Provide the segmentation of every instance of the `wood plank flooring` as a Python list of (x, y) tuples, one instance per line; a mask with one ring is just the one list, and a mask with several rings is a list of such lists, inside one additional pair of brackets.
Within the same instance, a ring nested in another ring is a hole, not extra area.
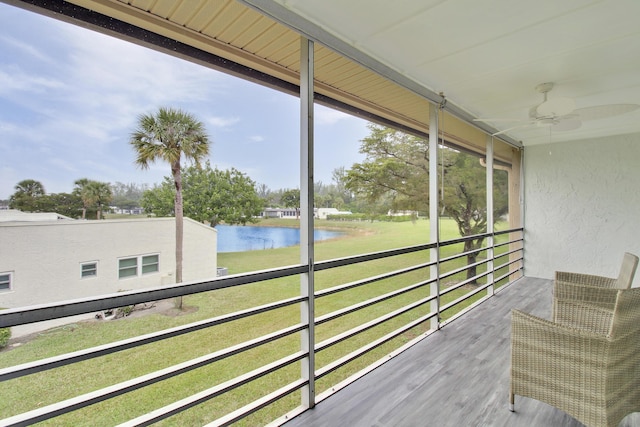
[[(429, 426), (481, 426), (538, 427), (557, 426), (578, 427), (583, 425), (563, 412), (544, 403), (516, 395), (516, 412), (509, 412), (508, 405), (510, 326), (510, 310), (516, 308), (549, 319), (551, 304), (551, 280), (524, 278), (500, 292), (473, 310), (362, 378), (321, 402), (314, 408), (286, 423), (284, 427), (327, 427), (350, 426), (400, 427)], [(620, 427), (640, 426), (640, 413), (630, 415), (621, 422)]]

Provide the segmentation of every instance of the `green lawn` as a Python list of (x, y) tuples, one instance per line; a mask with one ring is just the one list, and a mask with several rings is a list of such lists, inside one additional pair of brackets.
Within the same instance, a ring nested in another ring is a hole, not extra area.
[[(297, 323), (301, 317), (297, 305), (231, 323), (46, 372), (6, 382), (0, 393), (0, 414), (7, 416), (39, 407), (171, 366)], [(21, 346), (0, 352), (0, 368), (139, 335), (299, 295), (299, 278), (295, 276), (244, 286), (184, 297), (185, 306), (197, 309), (178, 316), (155, 314), (111, 321), (79, 323), (41, 333), (37, 338)], [(136, 391), (66, 415), (46, 425), (114, 425), (213, 386), (299, 350), (299, 336), (293, 336)], [(403, 223), (318, 221), (317, 225), (346, 231), (345, 237), (316, 243), (316, 259), (324, 260), (429, 242), (429, 223), (425, 220)], [(299, 376), (300, 366), (294, 365), (168, 419), (164, 425), (198, 425), (206, 423), (292, 381)], [(326, 288), (426, 261), (430, 258), (427, 250), (416, 253), (319, 272), (316, 276), (316, 289)], [(428, 268), (316, 300), (316, 316), (322, 315), (428, 278)], [(232, 274), (299, 263), (299, 247), (218, 254), (218, 266), (227, 267)], [(428, 289), (423, 288), (318, 326), (316, 341), (321, 341), (428, 295)], [(319, 353), (317, 359), (317, 369), (427, 312), (427, 307), (412, 311)], [(320, 380), (316, 389), (319, 393), (388, 353), (424, 330), (424, 326), (388, 343)], [(261, 425), (299, 405), (300, 397), (295, 394), (243, 420), (243, 425)], [(443, 239), (458, 237), (453, 221), (443, 220), (440, 233)], [(259, 225), (298, 225), (296, 220), (266, 220)], [(444, 255), (461, 252), (461, 245), (443, 249)], [(460, 295), (461, 289), (444, 298), (445, 302)], [(461, 274), (451, 279), (451, 283), (462, 278)]]

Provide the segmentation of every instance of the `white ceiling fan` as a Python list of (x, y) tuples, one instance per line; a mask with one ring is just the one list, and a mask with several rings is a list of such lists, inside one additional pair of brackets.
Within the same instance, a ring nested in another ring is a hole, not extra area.
[[(529, 119), (524, 123), (500, 131), (493, 134), (493, 136), (499, 135), (517, 129), (521, 129), (535, 127), (551, 127), (551, 131), (568, 131), (576, 129), (582, 125), (582, 121), (601, 119), (624, 114), (640, 108), (639, 104), (614, 104), (604, 105), (575, 109), (575, 103), (573, 99), (569, 98), (556, 98), (548, 99), (548, 94), (555, 85), (551, 82), (536, 85), (536, 91), (543, 94), (543, 102), (537, 105), (533, 106), (529, 109)], [(522, 120), (493, 118), (495, 119), (475, 119), (475, 121), (490, 122), (508, 121), (515, 122), (522, 122)]]

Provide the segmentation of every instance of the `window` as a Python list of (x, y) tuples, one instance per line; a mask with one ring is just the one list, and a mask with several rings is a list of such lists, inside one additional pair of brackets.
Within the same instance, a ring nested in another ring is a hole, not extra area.
[(159, 255), (156, 254), (152, 255), (146, 255), (119, 259), (119, 269), (118, 276), (121, 280), (123, 278), (134, 277), (145, 274), (157, 272), (159, 271)]
[(82, 263), (81, 266), (81, 278), (89, 277), (93, 277), (97, 276), (97, 262), (90, 262), (86, 263)]
[(0, 273), (0, 292), (3, 291), (7, 291), (11, 290), (11, 285), (12, 273), (6, 272), (4, 273)]
[(128, 277), (137, 276), (137, 263), (138, 257), (132, 258), (119, 259), (119, 278), (124, 278)]
[(157, 255), (142, 256), (142, 274), (150, 273), (159, 271), (159, 256)]

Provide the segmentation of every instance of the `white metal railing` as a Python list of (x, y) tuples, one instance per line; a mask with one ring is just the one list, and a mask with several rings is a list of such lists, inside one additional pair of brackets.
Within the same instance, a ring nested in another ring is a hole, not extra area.
[[(390, 279), (401, 279), (401, 285), (316, 317), (312, 326), (319, 326), (372, 307), (379, 307), (422, 290), (421, 296), (314, 344), (313, 356), (410, 313), (416, 313), (404, 323), (392, 326), (358, 348), (346, 350), (335, 359), (321, 366), (313, 366), (314, 381), (325, 377), (416, 327), (421, 327), (425, 336), (432, 331), (429, 321), (435, 318), (439, 326), (458, 316), (468, 308), (460, 309), (462, 303), (475, 305), (492, 295), (496, 287), (523, 275), (523, 229), (519, 228), (442, 242), (407, 247), (313, 263), (313, 273), (422, 252), (438, 248), (440, 253), (467, 240), (491, 237), (492, 245), (400, 268), (315, 291), (311, 298), (318, 300), (369, 287)], [(303, 264), (222, 277), (211, 280), (129, 292), (10, 310), (0, 311), (0, 327), (8, 327), (193, 294), (240, 286), (309, 273), (309, 266)], [(292, 325), (169, 367), (0, 420), (0, 426), (22, 426), (53, 418), (163, 381), (303, 332), (311, 326), (307, 323), (297, 322)], [(296, 305), (304, 309), (306, 297), (297, 296), (168, 329), (35, 361), (0, 369), (0, 381), (10, 385), (11, 380), (101, 357), (217, 326), (225, 326), (239, 320)], [(179, 413), (305, 359), (312, 360), (307, 352), (299, 350), (231, 379), (125, 422), (126, 426), (147, 425)], [(288, 384), (262, 396), (258, 396), (250, 403), (227, 414), (221, 414), (209, 425), (229, 425), (307, 386), (308, 380), (292, 377)], [(369, 368), (365, 367), (349, 377), (336, 380), (313, 403), (322, 400), (345, 384), (364, 374)], [(444, 268), (470, 255), (479, 255), (492, 253), (473, 263)], [(286, 414), (275, 414), (276, 424), (305, 409), (304, 405)], [(472, 267), (482, 270), (474, 276), (456, 279)], [(420, 280), (403, 279), (406, 275), (425, 272)], [(434, 265), (439, 273), (434, 278), (428, 274)], [(434, 283), (438, 284), (436, 294), (430, 291)], [(498, 235), (507, 240), (495, 244)], [(474, 286), (466, 292), (465, 286), (473, 282)], [(377, 366), (380, 362), (373, 361), (369, 366)], [(445, 286), (445, 280), (451, 280), (452, 284)], [(431, 309), (434, 300), (437, 308)]]

